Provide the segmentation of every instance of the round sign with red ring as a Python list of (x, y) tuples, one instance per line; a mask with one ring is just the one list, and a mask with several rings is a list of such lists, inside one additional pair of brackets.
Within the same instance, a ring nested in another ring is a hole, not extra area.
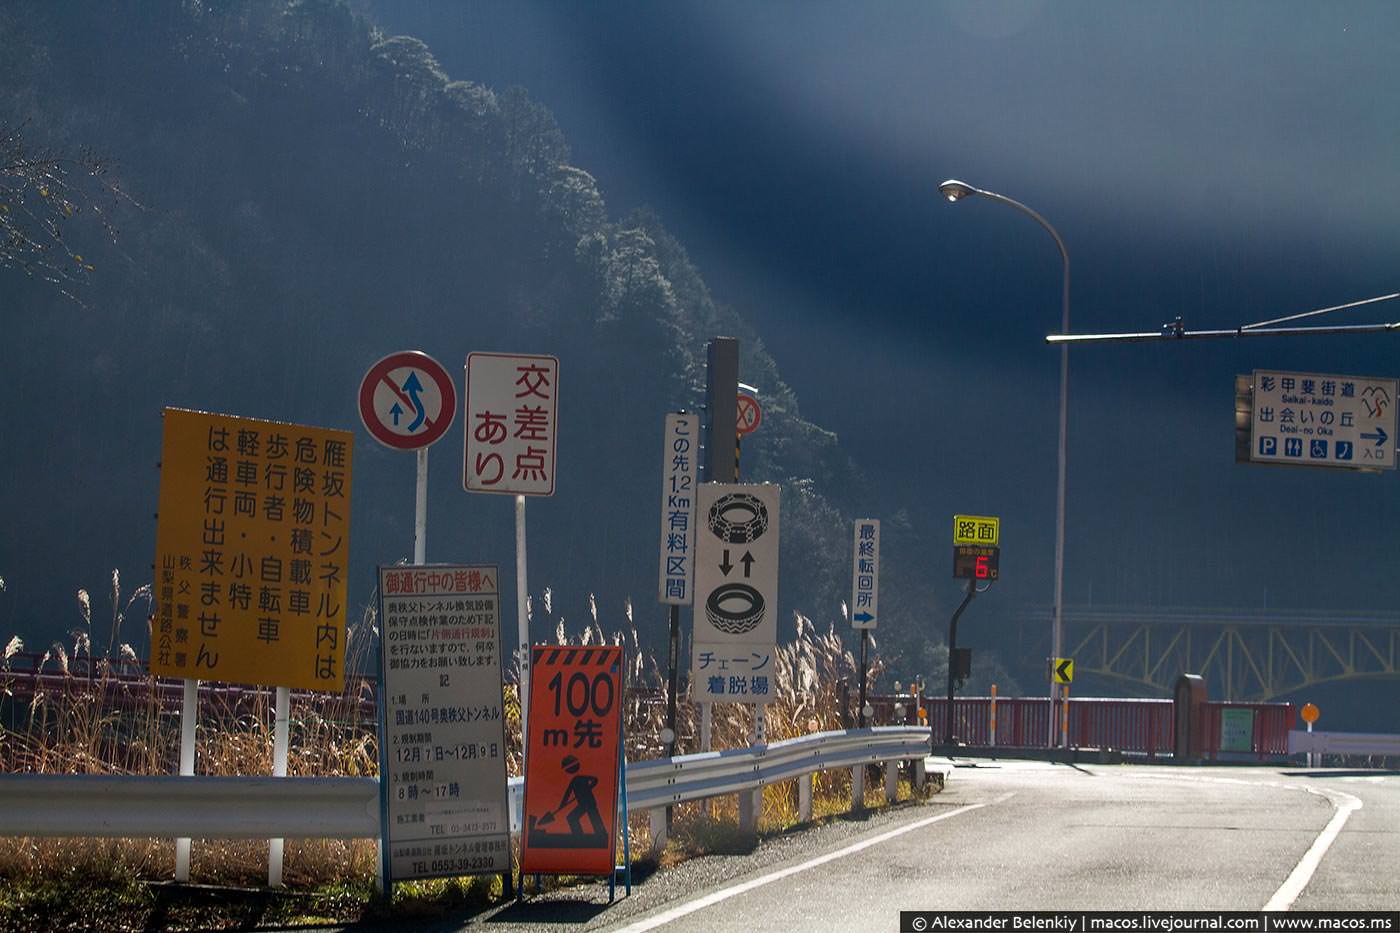
[(737, 396), (737, 434), (744, 435), (756, 431), (762, 420), (761, 408), (757, 399), (753, 396), (739, 392)]
[(443, 436), (454, 421), (457, 403), (455, 384), (444, 368), (435, 359), (420, 351), (402, 351), (385, 357), (372, 366), (362, 381), (358, 398), (359, 413), (366, 428), (381, 443), (394, 449), (411, 450), (428, 446)]

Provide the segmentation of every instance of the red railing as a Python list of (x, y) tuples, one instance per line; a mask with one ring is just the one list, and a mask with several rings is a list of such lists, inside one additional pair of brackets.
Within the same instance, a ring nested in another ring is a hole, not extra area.
[[(1175, 705), (1170, 699), (1069, 698), (1069, 745), (1076, 749), (1102, 749), (1155, 758), (1173, 757), (1175, 736)], [(1262, 759), (1288, 755), (1288, 733), (1294, 722), (1293, 704), (1212, 702), (1199, 711), (1203, 756), (1210, 760), (1249, 755)], [(953, 702), (953, 736), (960, 743), (970, 747), (1046, 748), (1048, 744), (1049, 714), (1046, 697), (996, 699), (996, 735), (993, 743), (991, 726), (992, 704), (990, 697), (958, 697)], [(1254, 711), (1250, 749), (1222, 749), (1222, 711), (1229, 709), (1246, 709)], [(871, 696), (876, 723), (912, 722), (918, 705), (911, 697)], [(941, 743), (946, 731), (947, 698), (926, 696), (923, 701), (928, 714), (934, 743)], [(1057, 722), (1064, 713), (1059, 700), (1054, 703)], [(903, 706), (904, 717), (895, 716), (896, 702)]]

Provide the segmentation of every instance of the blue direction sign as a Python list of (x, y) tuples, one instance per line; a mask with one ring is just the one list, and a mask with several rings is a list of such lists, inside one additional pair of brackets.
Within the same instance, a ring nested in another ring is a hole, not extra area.
[(1397, 383), (1396, 379), (1273, 371), (1254, 371), (1250, 455), (1251, 461), (1368, 470), (1392, 469), (1396, 468), (1396, 419)]
[(878, 594), (880, 522), (876, 519), (858, 519), (854, 522), (853, 545), (852, 595), (850, 607), (850, 618), (854, 629), (876, 629), (878, 620)]

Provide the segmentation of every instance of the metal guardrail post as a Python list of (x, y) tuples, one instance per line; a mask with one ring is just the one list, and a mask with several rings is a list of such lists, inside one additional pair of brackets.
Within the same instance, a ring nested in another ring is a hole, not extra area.
[(798, 797), (799, 821), (803, 823), (811, 822), (813, 815), (813, 789), (814, 773), (808, 772), (798, 777)]
[(884, 762), (885, 768), (885, 792), (887, 804), (894, 804), (898, 799), (899, 762), (895, 760)]
[(865, 764), (854, 765), (852, 769), (852, 783), (850, 813), (856, 815), (864, 812)]

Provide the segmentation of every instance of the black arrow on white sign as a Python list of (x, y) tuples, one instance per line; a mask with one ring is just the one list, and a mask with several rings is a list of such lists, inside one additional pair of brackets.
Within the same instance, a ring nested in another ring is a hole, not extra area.
[(755, 559), (750, 552), (746, 551), (740, 562), (744, 564), (744, 577), (748, 579), (751, 575), (751, 566)]
[(730, 561), (730, 551), (726, 548), (723, 553), (724, 553), (723, 561), (718, 566), (726, 577), (734, 565)]

